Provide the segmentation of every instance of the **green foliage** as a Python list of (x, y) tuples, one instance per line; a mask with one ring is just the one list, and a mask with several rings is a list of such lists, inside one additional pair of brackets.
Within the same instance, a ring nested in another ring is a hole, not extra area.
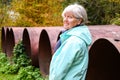
[[(9, 64), (8, 60), (5, 54), (6, 53), (0, 53), (0, 73), (5, 73), (6, 72), (9, 67), (8, 66)], [(8, 67), (8, 68), (7, 68), (7, 67)]]
[(6, 53), (2, 53), (1, 51), (0, 56), (0, 66), (3, 65), (1, 64), (5, 62), (5, 64), (8, 60), (5, 54)]
[(64, 4), (63, 2), (64, 6), (64, 7), (69, 4), (77, 2), (77, 3), (81, 4), (86, 8), (88, 15), (89, 24), (95, 25), (98, 24), (110, 24), (110, 20), (114, 18), (115, 18), (115, 14), (118, 13), (120, 13), (120, 4), (119, 0), (65, 0)]
[(18, 74), (4, 74), (0, 73), (0, 80), (12, 80), (17, 77), (15, 76)]
[(45, 80), (41, 77), (39, 69), (35, 68), (32, 66), (28, 66), (24, 68), (22, 67), (21, 67), (18, 74), (19, 76), (18, 75), (16, 80)]
[(0, 73), (9, 74), (9, 73), (12, 74), (17, 72), (18, 70), (18, 66), (15, 64), (11, 65), (11, 64), (5, 54), (6, 53), (0, 53)]
[[(20, 27), (24, 26), (22, 27), (37, 26), (58, 26), (62, 25), (62, 20), (61, 13), (62, 9), (61, 2), (57, 0), (56, 1), (52, 0), (46, 0), (42, 1), (36, 0), (12, 0), (11, 4), (8, 6), (10, 7), (4, 8), (8, 11), (3, 13), (5, 13), (8, 15), (3, 15), (5, 18), (5, 16), (8, 17), (3, 19), (6, 23), (6, 25), (3, 21), (1, 25), (2, 26), (22, 26)], [(15, 13), (11, 15), (10, 14), (11, 10), (13, 12)], [(2, 10), (3, 12), (3, 9)]]
[(110, 24), (119, 25), (120, 27), (120, 14), (116, 14), (116, 17), (114, 18), (110, 21), (112, 23)]
[(16, 74), (17, 73), (19, 69), (19, 65), (17, 64), (12, 64), (12, 66), (10, 62), (6, 64), (4, 65), (6, 66), (2, 67), (2, 73), (7, 74)]
[[(111, 24), (111, 19), (113, 19), (117, 16), (115, 15), (120, 13), (120, 4), (119, 0), (12, 0), (10, 4), (10, 1), (8, 6), (7, 2), (6, 4), (2, 4), (4, 3), (0, 2), (0, 22), (1, 23), (0, 26), (19, 26), (23, 27), (36, 26), (61, 26), (62, 24), (62, 19), (61, 14), (64, 8), (70, 4), (76, 2), (83, 5), (86, 9), (88, 14), (89, 24), (95, 25), (102, 24), (102, 25), (107, 24)], [(12, 12), (15, 14), (10, 14), (10, 12)], [(118, 21), (114, 21), (117, 22), (118, 25)]]
[(19, 41), (19, 43), (15, 45), (14, 49), (13, 50), (13, 61), (14, 63), (19, 65), (19, 67), (24, 67), (30, 65), (31, 61), (27, 55), (26, 56), (24, 45), (23, 46), (22, 41)]
[(37, 68), (31, 65), (31, 59), (26, 55), (24, 45), (23, 46), (22, 41), (19, 41), (19, 43), (15, 45), (13, 52), (13, 55), (12, 60), (7, 57), (5, 53), (0, 53), (0, 74), (7, 74), (5, 75), (13, 74), (17, 76), (15, 77), (13, 77), (15, 78), (11, 80), (44, 80), (48, 78), (42, 77), (42, 76), (40, 72), (39, 68)]

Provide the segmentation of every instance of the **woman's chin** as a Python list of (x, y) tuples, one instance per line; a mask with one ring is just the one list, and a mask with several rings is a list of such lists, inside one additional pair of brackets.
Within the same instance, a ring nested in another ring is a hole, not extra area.
[(67, 25), (62, 26), (66, 29), (69, 29), (69, 26)]

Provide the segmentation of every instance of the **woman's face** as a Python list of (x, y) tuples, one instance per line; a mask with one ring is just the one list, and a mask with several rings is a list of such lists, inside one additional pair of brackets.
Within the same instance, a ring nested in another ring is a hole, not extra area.
[(70, 29), (75, 26), (80, 24), (81, 23), (81, 19), (79, 19), (75, 18), (75, 17), (72, 12), (67, 12), (64, 14), (63, 21), (63, 25), (65, 29)]

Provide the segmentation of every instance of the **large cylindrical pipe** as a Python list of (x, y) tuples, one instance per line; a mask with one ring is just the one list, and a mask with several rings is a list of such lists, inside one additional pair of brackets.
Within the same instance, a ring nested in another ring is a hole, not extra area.
[(54, 49), (55, 47), (60, 34), (61, 34), (61, 32), (65, 30), (66, 29), (64, 29), (61, 27), (45, 27), (44, 29), (47, 31), (50, 41), (52, 53), (50, 54), (54, 54)]
[(39, 64), (40, 70), (43, 75), (48, 75), (49, 73), (49, 67), (52, 55), (51, 52), (52, 54), (50, 40), (47, 32), (45, 32), (47, 31), (43, 29), (40, 35), (39, 44), (39, 57), (38, 55), (39, 59)]
[(88, 26), (88, 28), (89, 28), (92, 35), (92, 39), (93, 39), (92, 43), (89, 49), (89, 62), (87, 75), (86, 80), (109, 80), (120, 79), (119, 77), (120, 67), (119, 69), (120, 65), (119, 63), (120, 59), (120, 26), (112, 25), (98, 25), (94, 26)]
[(31, 48), (29, 35), (28, 30), (25, 28), (23, 32), (23, 39), (22, 37), (23, 41), (23, 44), (25, 48), (25, 51), (29, 58), (31, 58)]
[(6, 38), (6, 47), (7, 45), (6, 53), (7, 53), (9, 57), (11, 57), (13, 52), (13, 49), (16, 43), (17, 44), (21, 39), (22, 41), (22, 37), (23, 29), (25, 28), (15, 27), (11, 27), (11, 29), (10, 27), (8, 31), (7, 29)]
[(23, 43), (25, 47), (26, 51), (26, 52), (30, 57), (32, 60), (32, 65), (37, 66), (35, 67), (39, 67), (38, 56), (38, 50), (39, 40), (39, 36), (41, 32), (42, 28), (38, 27), (28, 27), (24, 30), (23, 35)]
[[(89, 51), (89, 66), (88, 66), (88, 72), (87, 72), (86, 80), (119, 80), (120, 79), (120, 77), (119, 77), (119, 72), (120, 72), (120, 65), (119, 62), (120, 62), (120, 53), (118, 49), (116, 48), (116, 46), (115, 46), (117, 43), (116, 44), (115, 43), (113, 44), (113, 41), (111, 41), (110, 39), (101, 38), (95, 41), (91, 47)], [(118, 43), (120, 45), (120, 43)], [(119, 49), (120, 49), (120, 46)]]
[(6, 27), (2, 27), (1, 32), (1, 48), (3, 53), (6, 53), (6, 32), (8, 28)]
[(89, 29), (92, 35), (93, 42), (100, 38), (110, 38), (116, 41), (119, 40), (120, 40), (120, 26), (114, 25), (97, 25), (93, 26), (88, 26)]
[(11, 31), (13, 32), (15, 43), (16, 44), (20, 41), (22, 40), (23, 32), (24, 31), (24, 27), (11, 27)]
[(8, 28), (6, 32), (6, 53), (8, 57), (11, 57), (12, 55), (13, 48), (15, 44), (14, 34), (13, 33), (12, 29)]

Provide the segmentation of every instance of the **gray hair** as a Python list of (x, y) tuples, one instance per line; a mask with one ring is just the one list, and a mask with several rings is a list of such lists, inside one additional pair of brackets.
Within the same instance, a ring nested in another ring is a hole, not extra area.
[(65, 13), (70, 11), (71, 12), (72, 12), (75, 17), (75, 18), (80, 19), (82, 18), (83, 20), (81, 24), (84, 24), (88, 22), (87, 13), (85, 9), (82, 5), (76, 4), (72, 4), (68, 6), (63, 10), (62, 15), (63, 18)]

